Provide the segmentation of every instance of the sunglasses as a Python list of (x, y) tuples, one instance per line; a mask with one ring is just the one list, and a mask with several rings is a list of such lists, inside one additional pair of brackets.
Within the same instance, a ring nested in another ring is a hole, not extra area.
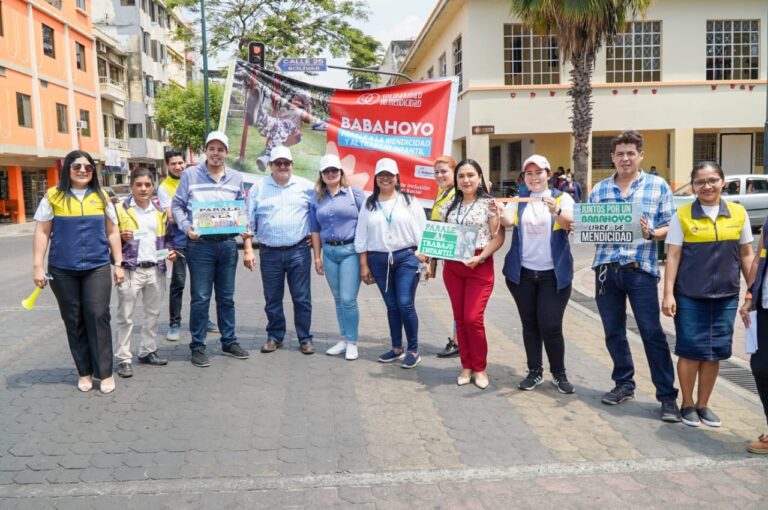
[(94, 167), (92, 165), (79, 163), (75, 162), (77, 163), (72, 163), (70, 167), (71, 170), (80, 171), (82, 168), (84, 172), (90, 173), (94, 171)]
[(292, 165), (292, 161), (288, 160), (281, 159), (272, 162), (273, 165), (279, 167), (288, 167)]
[(329, 167), (321, 171), (321, 174), (326, 175), (336, 174), (340, 172), (340, 169), (338, 168)]

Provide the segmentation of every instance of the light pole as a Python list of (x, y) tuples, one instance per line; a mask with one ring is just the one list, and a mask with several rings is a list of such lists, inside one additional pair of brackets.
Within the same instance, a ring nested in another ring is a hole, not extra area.
[(206, 135), (211, 132), (211, 127), (209, 101), (208, 70), (207, 47), (206, 21), (205, 16), (205, 0), (200, 0), (201, 23), (202, 39), (202, 53), (203, 63), (204, 85), (204, 111), (206, 127)]

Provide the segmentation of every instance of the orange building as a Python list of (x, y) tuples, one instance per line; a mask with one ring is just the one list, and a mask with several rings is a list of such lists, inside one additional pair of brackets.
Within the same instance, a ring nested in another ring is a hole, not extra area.
[(30, 220), (45, 190), (58, 182), (58, 167), (66, 154), (74, 149), (86, 150), (96, 159), (102, 159), (103, 134), (98, 87), (97, 63), (92, 27), (91, 0), (0, 0), (0, 101), (3, 106), (0, 110), (0, 221), (22, 222)]

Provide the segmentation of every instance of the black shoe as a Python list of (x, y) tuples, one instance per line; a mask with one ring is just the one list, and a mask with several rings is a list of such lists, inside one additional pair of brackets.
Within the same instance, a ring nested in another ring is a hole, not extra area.
[(458, 346), (450, 337), (443, 351), (437, 353), (437, 357), (442, 358), (446, 358), (458, 355), (459, 351)]
[(529, 370), (527, 376), (518, 384), (518, 388), (522, 390), (529, 391), (533, 390), (537, 386), (543, 383), (543, 368), (539, 368), (534, 370)]
[(142, 357), (139, 357), (138, 359), (140, 363), (158, 366), (166, 365), (168, 363), (167, 359), (160, 358), (156, 351), (148, 354)]
[(117, 371), (118, 376), (125, 378), (129, 378), (133, 376), (132, 370), (131, 363), (127, 362), (122, 362), (118, 364)]
[(568, 380), (565, 373), (557, 375), (553, 375), (552, 383), (557, 389), (560, 393), (567, 394), (574, 394), (575, 390), (572, 384)]
[(222, 346), (222, 353), (232, 356), (239, 359), (249, 359), (249, 353), (245, 350), (236, 342), (235, 342), (227, 346)]
[(661, 420), (665, 422), (676, 423), (681, 421), (681, 412), (677, 404), (675, 399), (669, 399), (661, 401)]
[(634, 389), (629, 386), (617, 386), (603, 395), (601, 399), (602, 403), (609, 405), (617, 405), (627, 400), (634, 398)]
[(207, 367), (211, 365), (208, 358), (203, 351), (193, 351), (191, 355), (191, 362), (194, 366), (201, 367)]

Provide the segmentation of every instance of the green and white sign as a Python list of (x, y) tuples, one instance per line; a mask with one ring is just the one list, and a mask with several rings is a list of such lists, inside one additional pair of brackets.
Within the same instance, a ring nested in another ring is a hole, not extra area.
[(644, 242), (640, 222), (640, 204), (611, 202), (605, 203), (592, 203), (574, 204), (574, 220), (573, 229), (575, 242), (590, 244), (631, 244)]
[(465, 261), (474, 256), (476, 243), (479, 229), (475, 227), (431, 221), (427, 221), (418, 252), (430, 257), (448, 260)]

